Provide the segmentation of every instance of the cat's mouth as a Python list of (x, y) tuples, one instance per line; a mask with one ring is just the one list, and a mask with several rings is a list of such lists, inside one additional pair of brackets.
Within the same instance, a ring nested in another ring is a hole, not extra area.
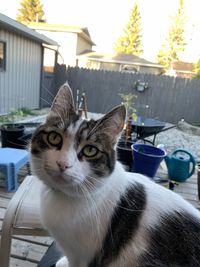
[(64, 183), (68, 185), (75, 185), (80, 184), (81, 181), (76, 176), (72, 174), (69, 174), (65, 172), (59, 172), (51, 170), (46, 170), (47, 173), (54, 181), (59, 183), (60, 180), (60, 183)]

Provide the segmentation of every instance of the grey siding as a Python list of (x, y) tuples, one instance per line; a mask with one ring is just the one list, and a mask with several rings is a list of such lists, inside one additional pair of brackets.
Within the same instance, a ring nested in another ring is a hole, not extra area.
[(0, 40), (6, 42), (6, 72), (0, 72), (0, 113), (8, 113), (11, 109), (20, 107), (39, 108), (40, 90), (40, 83), (42, 55), (42, 49), (41, 44), (35, 42), (7, 31), (0, 29)]

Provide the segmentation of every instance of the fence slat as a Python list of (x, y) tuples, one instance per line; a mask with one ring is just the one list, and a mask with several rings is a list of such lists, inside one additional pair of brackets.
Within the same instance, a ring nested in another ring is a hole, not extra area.
[[(55, 85), (60, 83), (58, 82), (67, 79), (75, 95), (78, 88), (80, 92), (86, 92), (88, 109), (90, 112), (105, 113), (113, 107), (121, 103), (120, 93), (126, 94), (131, 92), (136, 95), (135, 105), (138, 115), (149, 117), (172, 123), (176, 123), (183, 118), (189, 123), (195, 123), (200, 122), (200, 80), (193, 79), (193, 80), (178, 78), (167, 76), (161, 76), (149, 74), (117, 72), (111, 71), (85, 69), (77, 67), (68, 67), (66, 73), (62, 66), (55, 76), (59, 81), (55, 81)], [(134, 85), (139, 80), (148, 83), (149, 88), (142, 92), (138, 92), (134, 87)]]

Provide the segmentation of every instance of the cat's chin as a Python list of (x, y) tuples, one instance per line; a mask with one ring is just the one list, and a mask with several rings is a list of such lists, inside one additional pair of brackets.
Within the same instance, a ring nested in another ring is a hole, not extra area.
[(72, 190), (72, 188), (76, 188), (80, 186), (82, 182), (80, 179), (78, 179), (75, 175), (65, 174), (67, 173), (50, 172), (52, 173), (47, 172), (45, 176), (46, 176), (46, 178), (45, 180), (43, 176), (43, 178), (46, 182), (51, 187), (58, 189), (61, 191), (63, 191), (63, 189)]
[(59, 171), (51, 170), (47, 169), (46, 172), (47, 176), (51, 179), (57, 183), (65, 183), (71, 185), (76, 184), (80, 184), (81, 182), (81, 180), (76, 177), (76, 175), (72, 173), (73, 174), (64, 172), (63, 173), (57, 172)]
[(61, 174), (59, 177), (59, 179), (62, 179), (64, 183), (66, 183), (68, 185), (72, 186), (76, 186), (80, 184), (81, 184), (81, 182), (77, 177), (66, 174)]
[[(78, 189), (81, 187), (80, 180), (78, 183), (73, 177), (69, 177), (68, 175), (67, 179), (60, 176), (53, 176), (45, 175), (45, 177), (43, 176), (42, 180), (44, 184), (50, 188), (63, 193), (66, 195), (73, 197), (77, 197), (77, 193), (77, 192), (81, 191)], [(79, 196), (80, 194), (80, 193), (78, 194)]]

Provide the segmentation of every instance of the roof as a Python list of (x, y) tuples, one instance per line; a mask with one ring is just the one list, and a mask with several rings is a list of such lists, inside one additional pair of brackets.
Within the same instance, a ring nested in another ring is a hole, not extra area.
[(190, 72), (194, 72), (194, 65), (193, 63), (178, 61), (176, 61), (172, 63), (173, 69), (173, 70), (180, 71)]
[(29, 28), (21, 23), (16, 21), (1, 13), (0, 14), (0, 25), (2, 29), (5, 29), (13, 32), (18, 34), (42, 44), (43, 43), (49, 45), (58, 46), (58, 43), (55, 41), (49, 38), (44, 35), (37, 32)]
[(26, 25), (32, 29), (37, 30), (49, 31), (60, 32), (65, 32), (76, 33), (81, 36), (81, 37), (87, 41), (92, 45), (96, 45), (95, 44), (91, 39), (91, 37), (90, 35), (87, 27), (76, 26), (72, 26), (57, 24), (40, 23), (35, 22), (31, 22)]
[(146, 66), (160, 68), (164, 68), (162, 65), (155, 63), (149, 61), (138, 56), (134, 55), (122, 54), (118, 53), (112, 54), (103, 54), (95, 52), (91, 52), (85, 51), (85, 52), (80, 54), (78, 57), (87, 57), (88, 59), (97, 61), (113, 63), (117, 63), (131, 65), (129, 64), (135, 65)]

